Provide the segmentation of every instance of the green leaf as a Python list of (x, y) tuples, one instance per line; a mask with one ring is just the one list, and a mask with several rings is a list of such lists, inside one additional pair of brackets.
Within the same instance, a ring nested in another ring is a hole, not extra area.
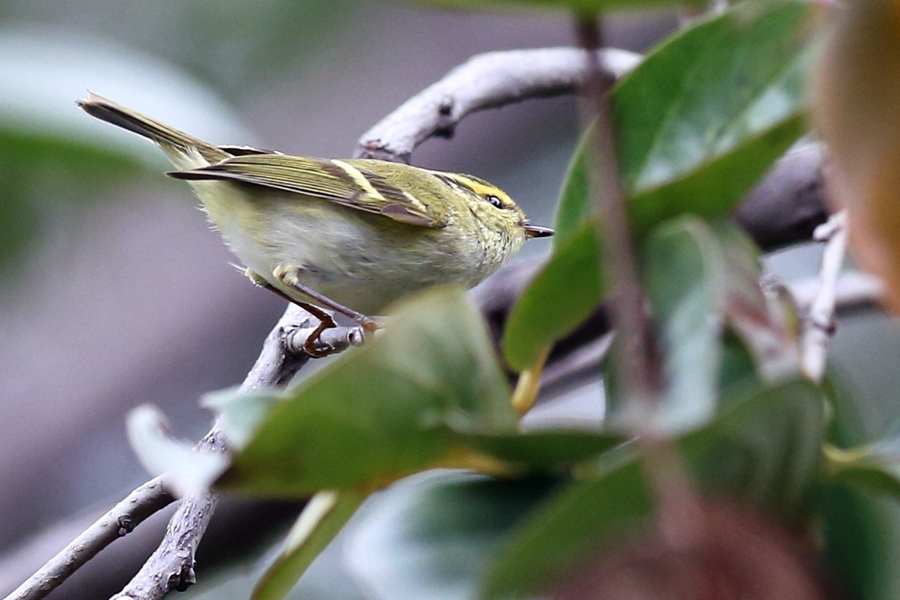
[(548, 478), (532, 478), (521, 480), (497, 480), (468, 473), (443, 471), (403, 480), (373, 499), (348, 532), (345, 554), (355, 578), (364, 588), (378, 592), (372, 597), (406, 599), (430, 598), (437, 599), (466, 599), (479, 597), (478, 588), (490, 563), (506, 543), (515, 526), (540, 502), (556, 489), (558, 481)]
[(460, 434), (461, 442), (467, 448), (513, 465), (523, 465), (532, 471), (573, 464), (592, 459), (603, 453), (620, 446), (625, 442), (625, 438), (620, 434), (583, 431), (547, 430), (522, 433), (488, 434)]
[[(793, 523), (810, 509), (811, 492), (817, 479), (823, 426), (821, 396), (810, 382), (799, 380), (728, 402), (731, 408), (706, 427), (677, 441), (677, 447), (699, 490), (716, 498), (727, 498), (744, 506)], [(541, 593), (571, 570), (605, 550), (620, 547), (627, 540), (646, 531), (653, 524), (656, 502), (636, 452), (629, 452), (613, 464), (606, 460), (592, 473), (564, 488), (559, 495), (536, 509), (534, 518), (526, 522), (512, 537), (490, 572), (484, 590), (488, 598), (514, 597)]]
[(487, 598), (500, 598), (538, 595), (566, 572), (591, 556), (615, 545), (648, 528), (652, 524), (655, 501), (639, 463), (632, 460), (609, 470), (568, 485), (556, 496), (535, 510), (534, 517), (525, 522), (511, 537), (490, 570), (481, 595)]
[(393, 316), (384, 333), (373, 342), (344, 355), (303, 382), (274, 407), (244, 449), (234, 455), (232, 467), (219, 482), (220, 486), (245, 492), (277, 496), (305, 496), (320, 490), (385, 483), (440, 462), (455, 447), (450, 430), (515, 431), (516, 419), (511, 407), (508, 385), (498, 365), (481, 317), (458, 290), (433, 290), (405, 303)]
[(686, 436), (679, 445), (690, 468), (703, 491), (732, 498), (744, 505), (789, 522), (801, 520), (811, 507), (812, 492), (818, 480), (824, 427), (824, 399), (818, 389), (808, 380), (798, 379), (754, 392), (742, 399), (726, 399), (725, 404), (730, 407), (709, 427)]
[(605, 289), (605, 275), (598, 260), (601, 244), (594, 224), (588, 220), (564, 243), (557, 246), (550, 260), (530, 284), (526, 293), (515, 306), (508, 320), (503, 342), (504, 358), (512, 369), (519, 371), (524, 370), (534, 362), (542, 350), (561, 336), (577, 327), (596, 307)]
[(900, 509), (895, 500), (855, 485), (834, 484), (825, 486), (820, 497), (819, 510), (825, 547), (825, 571), (849, 597), (861, 600), (893, 600), (900, 597), (900, 570), (896, 569), (900, 561)]
[(618, 84), (613, 97), (620, 171), (629, 200), (629, 211), (635, 231), (640, 234), (662, 220), (686, 212), (708, 215), (726, 215), (766, 170), (804, 131), (803, 119), (806, 109), (805, 76), (810, 65), (814, 7), (802, 2), (777, 2), (744, 3), (670, 37)]
[(327, 491), (316, 494), (306, 506), (291, 530), (274, 562), (266, 571), (255, 587), (252, 600), (279, 600), (287, 596), (310, 565), (334, 538), (363, 502), (365, 496), (345, 491)]
[(715, 225), (715, 232), (720, 240), (723, 257), (726, 267), (726, 285), (725, 316), (729, 327), (751, 355), (758, 374), (762, 381), (772, 383), (795, 377), (800, 372), (799, 335), (799, 320), (788, 293), (779, 287), (768, 291), (763, 289), (761, 282), (763, 276), (758, 249), (746, 234), (732, 223), (720, 222)]
[(8, 266), (35, 241), (47, 219), (43, 213), (62, 201), (82, 201), (98, 196), (97, 183), (136, 174), (144, 166), (159, 171), (169, 164), (154, 145), (88, 117), (75, 106), (75, 100), (84, 96), (87, 87), (103, 92), (123, 102), (133, 102), (159, 119), (172, 119), (197, 134), (230, 141), (252, 142), (252, 138), (218, 97), (186, 74), (125, 46), (104, 42), (93, 36), (79, 36), (70, 28), (32, 27), (20, 23), (0, 28), (0, 126), (0, 269)]
[[(718, 384), (722, 352), (720, 334), (722, 328), (725, 282), (725, 267), (720, 246), (710, 227), (697, 217), (684, 217), (662, 225), (648, 239), (644, 248), (644, 259), (646, 288), (660, 332), (660, 345), (663, 356), (664, 391), (663, 406), (650, 417), (653, 422), (645, 425), (666, 433), (688, 430), (705, 422), (715, 413), (718, 402)], [(643, 415), (621, 415), (628, 421)]]
[(553, 241), (554, 248), (560, 247), (580, 232), (583, 225), (594, 212), (595, 206), (591, 199), (589, 174), (591, 167), (589, 148), (595, 127), (591, 125), (582, 137), (572, 157), (564, 178), (556, 213)]
[[(653, 51), (612, 90), (620, 172), (634, 234), (639, 238), (648, 234), (657, 223), (684, 213), (706, 216), (727, 215), (771, 165), (804, 132), (805, 76), (810, 64), (813, 8), (807, 3), (774, 1), (742, 4), (672, 36)], [(592, 311), (604, 294), (603, 276), (571, 272), (575, 266), (603, 263), (602, 247), (586, 230), (592, 204), (587, 187), (590, 144), (584, 137), (571, 163), (556, 220), (562, 235), (551, 259), (530, 285), (513, 311), (504, 337), (504, 353), (511, 367), (520, 371), (533, 363), (540, 351), (574, 329)], [(551, 301), (571, 294), (575, 295), (564, 318), (545, 318)], [(580, 234), (591, 247), (578, 250), (570, 246)]]

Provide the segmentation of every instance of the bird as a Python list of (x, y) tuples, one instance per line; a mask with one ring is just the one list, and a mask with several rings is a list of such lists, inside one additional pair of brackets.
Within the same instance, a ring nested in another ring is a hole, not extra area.
[(292, 156), (273, 151), (241, 146), (214, 145), (91, 92), (76, 104), (91, 116), (151, 140), (165, 153), (175, 169), (165, 174), (188, 183), (198, 197), (211, 225), (218, 230), (230, 251), (244, 264), (247, 277), (255, 284), (275, 292), (311, 312), (322, 322), (315, 335), (336, 324), (324, 308), (343, 314), (370, 331), (379, 327), (377, 319), (392, 302), (423, 289), (447, 283), (473, 288), (512, 258), (527, 239), (552, 236), (552, 229), (531, 225), (518, 205), (501, 189), (476, 176), (425, 169), (401, 163), (371, 159), (335, 159)]

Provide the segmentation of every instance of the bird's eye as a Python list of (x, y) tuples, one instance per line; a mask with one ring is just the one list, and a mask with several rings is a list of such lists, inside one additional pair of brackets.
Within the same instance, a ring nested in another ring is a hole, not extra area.
[(503, 204), (499, 197), (495, 195), (487, 195), (485, 198), (491, 205), (499, 209), (503, 209)]

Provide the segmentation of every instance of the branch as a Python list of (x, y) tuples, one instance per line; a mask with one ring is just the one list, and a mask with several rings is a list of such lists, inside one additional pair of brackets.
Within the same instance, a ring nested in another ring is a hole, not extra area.
[[(470, 113), (491, 108), (496, 108), (533, 98), (550, 97), (575, 93), (584, 87), (588, 73), (583, 50), (576, 48), (548, 48), (544, 49), (501, 51), (477, 55), (452, 70), (440, 80), (410, 99), (361, 136), (354, 157), (409, 162), (412, 151), (430, 137), (452, 137), (456, 125)], [(642, 58), (639, 54), (617, 49), (603, 49), (598, 54), (604, 73), (618, 79), (638, 65)]]
[(815, 382), (820, 382), (825, 370), (828, 343), (834, 331), (834, 318), (836, 303), (837, 283), (846, 253), (847, 241), (847, 214), (842, 211), (832, 216), (825, 224), (819, 226), (815, 232), (815, 240), (825, 242), (819, 275), (818, 289), (810, 308), (809, 313), (804, 321), (800, 339), (800, 346), (804, 371)]
[[(37, 600), (43, 598), (113, 541), (129, 533), (140, 523), (175, 500), (165, 488), (162, 477), (158, 477), (139, 487), (93, 524), (9, 595), (5, 600)], [(165, 592), (160, 589), (143, 597), (134, 591), (147, 588), (147, 579), (155, 579), (174, 589), (192, 578), (194, 552), (215, 506), (215, 498), (211, 493), (185, 499), (170, 521), (165, 538), (155, 553), (123, 592), (134, 598), (160, 598)], [(309, 359), (303, 348), (306, 337), (318, 323), (313, 317), (295, 305), (291, 304), (266, 339), (259, 357), (240, 387), (245, 391), (265, 387), (283, 387)], [(321, 335), (319, 351), (336, 352), (361, 341), (361, 331), (354, 327), (333, 329)], [(215, 426), (196, 447), (201, 449), (223, 451), (225, 447), (225, 438)], [(155, 573), (151, 574), (148, 567), (152, 562)], [(158, 573), (167, 573), (165, 577), (155, 578)]]
[(5, 600), (34, 600), (43, 598), (113, 541), (128, 534), (143, 521), (174, 501), (174, 497), (165, 490), (161, 477), (157, 477), (134, 490), (120, 502), (83, 532), (39, 570), (9, 595)]
[[(183, 591), (196, 581), (194, 568), (196, 551), (216, 508), (218, 495), (210, 489), (186, 496), (170, 520), (163, 540), (140, 570), (118, 595), (111, 600), (148, 600), (161, 598), (171, 590)], [(297, 305), (290, 303), (282, 317), (267, 337), (259, 357), (240, 387), (243, 392), (261, 388), (280, 388), (286, 386), (294, 376), (310, 359), (304, 348), (305, 342), (318, 326), (318, 320)], [(342, 351), (352, 345), (358, 345), (364, 338), (360, 327), (339, 327), (326, 330), (319, 335), (316, 349), (322, 356)], [(227, 440), (217, 423), (195, 448), (201, 451), (227, 452)]]

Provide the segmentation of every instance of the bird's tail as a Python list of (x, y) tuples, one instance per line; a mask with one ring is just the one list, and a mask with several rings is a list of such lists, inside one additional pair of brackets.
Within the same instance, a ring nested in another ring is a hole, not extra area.
[(78, 106), (92, 116), (142, 136), (151, 140), (161, 147), (177, 167), (184, 168), (204, 166), (202, 160), (207, 164), (216, 163), (232, 155), (217, 147), (133, 110), (115, 103), (99, 95), (89, 93), (86, 98), (77, 102)]

